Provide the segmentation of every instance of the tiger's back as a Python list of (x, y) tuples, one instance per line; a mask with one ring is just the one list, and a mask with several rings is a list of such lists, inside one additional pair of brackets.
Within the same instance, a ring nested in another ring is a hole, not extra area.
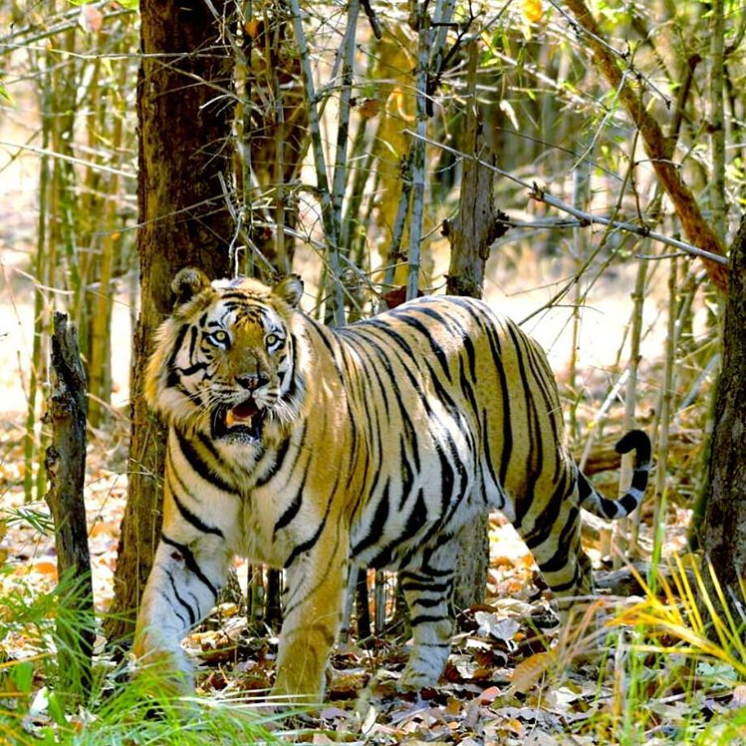
[[(434, 530), (450, 533), (486, 507), (502, 510), (511, 521), (525, 511), (523, 497), (530, 501), (534, 520), (540, 516), (543, 507), (531, 484), (554, 484), (571, 465), (562, 446), (562, 422), (556, 388), (542, 351), (509, 320), (495, 315), (486, 304), (469, 298), (425, 297), (382, 315), (334, 332), (319, 331), (334, 340), (341, 389), (346, 392), (361, 454), (358, 460), (367, 464), (363, 495), (353, 519), (352, 555), (362, 563), (377, 566), (406, 563), (408, 547), (419, 545)], [(550, 453), (541, 452), (546, 442), (554, 445)]]
[[(564, 448), (562, 419), (557, 388), (542, 350), (512, 322), (493, 313), (485, 303), (467, 298), (423, 298), (349, 327), (331, 331), (295, 309), (301, 292), (291, 278), (274, 289), (249, 281), (211, 286), (198, 275), (174, 281), (187, 301), (164, 326), (151, 368), (150, 399), (171, 423), (163, 542), (145, 596), (138, 626), (138, 653), (145, 657), (167, 652), (179, 669), (178, 637), (206, 612), (234, 551), (285, 568), (287, 577), (276, 692), (294, 695), (321, 695), (325, 662), (339, 624), (348, 563), (399, 568), (415, 642), (401, 685), (416, 689), (438, 680), (448, 654), (451, 630), (448, 605), (453, 583), (458, 528), (486, 509), (501, 509), (524, 537), (554, 593), (567, 596), (591, 590), (590, 568), (579, 545), (579, 505), (612, 518), (629, 513), (643, 495), (650, 455), (648, 436), (633, 430), (622, 442), (622, 450), (637, 450), (637, 467), (631, 490), (621, 501), (605, 500), (584, 479)], [(152, 622), (172, 609), (173, 634), (164, 635)]]

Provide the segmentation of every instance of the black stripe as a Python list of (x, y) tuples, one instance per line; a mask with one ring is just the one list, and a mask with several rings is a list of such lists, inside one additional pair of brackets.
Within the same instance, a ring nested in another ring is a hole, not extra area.
[[(261, 487), (265, 485), (279, 473), (282, 468), (290, 446), (291, 438), (288, 437), (284, 439), (275, 455), (273, 462), (255, 483), (255, 487)], [(305, 431), (306, 424), (304, 421), (303, 430)], [(303, 437), (301, 433), (300, 440), (302, 443)]]
[[(190, 605), (185, 602), (183, 598), (179, 595), (172, 572), (166, 571), (166, 573), (169, 578), (174, 596), (179, 604), (187, 611), (189, 619), (189, 628), (193, 627), (197, 621), (197, 617)], [(183, 617), (177, 614), (182, 621), (187, 625)]]
[(579, 563), (577, 564), (573, 578), (569, 581), (559, 584), (555, 584), (551, 586), (551, 590), (555, 595), (573, 589), (577, 589), (582, 574), (582, 570)]
[(307, 476), (307, 470), (303, 477), (302, 481), (295, 495), (288, 506), (275, 524), (273, 532), (273, 538), (281, 530), (287, 526), (297, 516), (302, 504), (304, 495), (303, 493)]
[(422, 624), (441, 622), (448, 619), (448, 616), (427, 614), (421, 614), (410, 617), (409, 622), (411, 627), (415, 627)]
[[(406, 445), (403, 435), (400, 439), (400, 461), (401, 483), (401, 496), (399, 504), (399, 512), (403, 511), (406, 501), (410, 497), (415, 478), (415, 473), (407, 456), (406, 449)], [(413, 536), (419, 526), (410, 530), (409, 520), (405, 532), (408, 537)], [(422, 497), (421, 491), (418, 500)]]
[[(402, 591), (411, 592), (421, 591), (446, 593), (452, 588), (452, 580), (443, 582), (427, 581), (422, 581), (406, 580), (401, 582)], [(400, 581), (401, 579), (401, 572), (400, 574)]]
[(381, 539), (389, 513), (389, 482), (387, 481), (383, 489), (382, 495), (376, 508), (373, 518), (366, 536), (351, 549), (352, 556), (357, 557), (366, 549), (372, 546)]
[(184, 560), (186, 566), (212, 593), (214, 597), (217, 597), (218, 591), (211, 581), (209, 580), (201, 569), (192, 552), (187, 546), (179, 543), (167, 537), (165, 533), (162, 533), (161, 537), (164, 542), (175, 549), (180, 552)]
[(425, 340), (427, 340), (435, 356), (438, 360), (446, 378), (451, 382), (451, 375), (449, 365), (448, 358), (440, 344), (432, 335), (430, 329), (419, 320), (415, 318), (409, 313), (397, 313), (395, 309), (391, 314), (398, 320), (419, 332)]
[(329, 512), (327, 511), (316, 531), (308, 540), (297, 545), (294, 548), (284, 564), (284, 568), (287, 569), (293, 564), (300, 554), (309, 550), (316, 544), (325, 526)]
[(573, 506), (569, 515), (566, 523), (557, 541), (557, 548), (554, 555), (539, 565), (542, 572), (557, 572), (567, 565), (569, 555), (574, 539), (573, 534), (577, 528), (579, 516), (579, 509)]
[(178, 332), (172, 349), (172, 353), (168, 360), (166, 367), (168, 372), (167, 379), (167, 387), (177, 387), (179, 384), (179, 376), (175, 364), (176, 358), (186, 335), (189, 329), (189, 325), (184, 325)]
[(501, 391), (501, 401), (503, 412), (503, 425), (501, 429), (502, 437), (502, 451), (499, 457), (499, 475), (497, 481), (498, 485), (505, 486), (507, 473), (513, 447), (513, 438), (510, 411), (510, 397), (506, 374), (502, 362), (502, 358), (497, 327), (493, 326), (482, 326), (489, 344), (494, 369), (497, 373)]
[(579, 495), (580, 502), (583, 503), (589, 497), (594, 494), (597, 494), (596, 491), (581, 471), (577, 469)]
[(561, 509), (572, 489), (572, 484), (568, 484), (567, 472), (557, 485), (549, 501), (538, 515), (534, 515), (534, 525), (530, 532), (522, 535), (525, 542), (530, 550), (543, 544), (550, 535), (554, 532)]
[(211, 484), (222, 491), (232, 494), (238, 494), (234, 487), (225, 480), (222, 476), (217, 474), (210, 465), (205, 462), (194, 446), (178, 429), (174, 428), (177, 438), (179, 447), (182, 453), (191, 466), (203, 480)]
[(646, 488), (648, 483), (648, 478), (649, 472), (645, 469), (636, 469), (633, 473), (631, 483), (631, 487), (639, 490), (643, 493)]
[(195, 514), (184, 505), (179, 498), (176, 492), (172, 488), (171, 495), (182, 517), (195, 528), (203, 533), (215, 535), (224, 538), (224, 534), (219, 528), (207, 525)]
[(189, 629), (190, 625), (186, 619), (174, 608), (173, 601), (163, 590), (159, 590), (158, 593), (168, 606), (182, 623), (185, 629)]
[(442, 596), (440, 596), (433, 598), (418, 598), (412, 602), (412, 605), (416, 605), (421, 606), (425, 608), (433, 608), (443, 603), (447, 603), (447, 599)]

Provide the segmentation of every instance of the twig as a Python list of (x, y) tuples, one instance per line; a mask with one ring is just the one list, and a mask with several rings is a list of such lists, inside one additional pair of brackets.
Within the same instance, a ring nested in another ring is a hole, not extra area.
[(726, 200), (725, 173), (726, 167), (724, 109), (724, 0), (713, 0), (710, 24), (711, 35), (710, 44), (710, 140), (712, 163), (711, 183), (709, 189), (711, 219), (714, 229), (722, 241), (725, 237), (728, 211)]
[(362, 0), (362, 5), (366, 16), (376, 39), (380, 41), (383, 34), (381, 23), (370, 3), (370, 0)]
[(97, 171), (111, 175), (129, 179), (137, 179), (137, 174), (116, 169), (74, 157), (62, 154), (56, 151), (44, 148), (39, 148), (26, 144), (21, 144), (0, 140), (0, 146), (14, 148), (22, 151), (26, 151), (43, 156), (48, 156), (52, 158), (88, 168), (92, 170)]

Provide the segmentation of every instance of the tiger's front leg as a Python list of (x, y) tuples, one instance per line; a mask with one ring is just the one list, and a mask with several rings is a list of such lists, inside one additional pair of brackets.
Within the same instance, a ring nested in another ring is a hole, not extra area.
[(286, 701), (316, 704), (323, 701), (329, 655), (334, 644), (341, 624), (347, 575), (347, 543), (331, 532), (322, 532), (313, 548), (306, 554), (300, 554), (287, 569), (284, 596), (284, 618), (280, 638), (276, 680), (271, 694)]
[(218, 591), (227, 576), (230, 557), (222, 537), (211, 534), (198, 534), (194, 531), (178, 531), (176, 527), (166, 525), (156, 553), (154, 564), (143, 595), (136, 628), (134, 650), (138, 671), (147, 670), (156, 678), (163, 689), (188, 694), (193, 691), (193, 679), (190, 665), (180, 643), (186, 633), (207, 615), (214, 605)]

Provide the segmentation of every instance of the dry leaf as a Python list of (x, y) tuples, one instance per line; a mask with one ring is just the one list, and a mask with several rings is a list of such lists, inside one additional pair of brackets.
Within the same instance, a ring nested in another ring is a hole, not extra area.
[(483, 635), (489, 635), (494, 638), (506, 642), (511, 641), (520, 628), (520, 624), (515, 619), (507, 618), (499, 618), (496, 614), (482, 611), (475, 612), (475, 618), (479, 626), (479, 633)]
[(253, 20), (247, 21), (244, 25), (244, 30), (247, 36), (248, 36), (252, 39), (256, 39), (258, 35), (259, 29), (259, 21), (254, 19)]
[(101, 29), (104, 17), (101, 11), (96, 7), (90, 4), (82, 5), (79, 21), (81, 27), (86, 31), (90, 33), (98, 33)]
[(55, 562), (47, 560), (39, 560), (34, 565), (34, 569), (41, 574), (56, 580), (58, 576), (58, 570), (57, 565)]
[(555, 661), (556, 656), (554, 651), (546, 651), (537, 653), (524, 660), (515, 668), (512, 678), (512, 689), (523, 694), (536, 684)]
[(500, 689), (497, 686), (493, 686), (486, 689), (480, 694), (479, 699), (479, 704), (491, 704), (501, 693)]
[(541, 18), (543, 14), (543, 6), (541, 0), (524, 0), (523, 7), (523, 12), (525, 19), (529, 22), (538, 22)]
[(380, 110), (380, 100), (373, 97), (368, 97), (359, 101), (357, 109), (360, 115), (364, 118), (370, 118), (377, 115)]
[(746, 707), (746, 685), (739, 685), (734, 688), (733, 693), (733, 697), (730, 704), (732, 708), (737, 709)]

